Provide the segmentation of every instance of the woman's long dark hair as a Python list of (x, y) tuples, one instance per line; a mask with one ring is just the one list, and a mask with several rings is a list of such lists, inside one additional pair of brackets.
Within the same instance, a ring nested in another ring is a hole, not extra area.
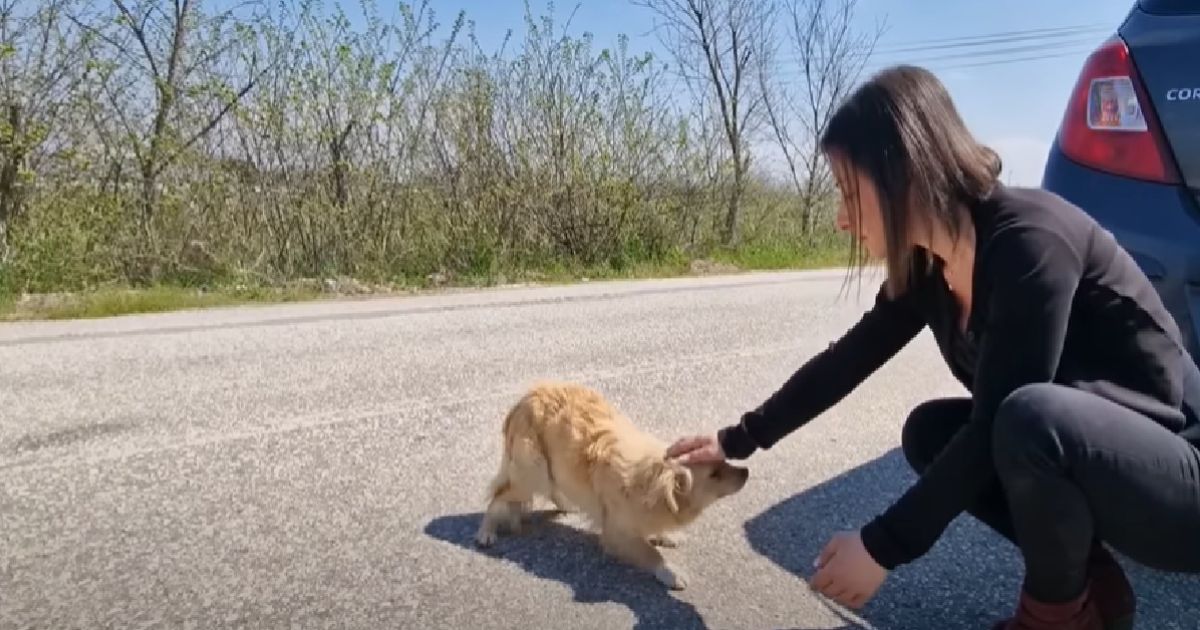
[[(888, 291), (892, 296), (907, 290), (914, 268), (912, 231), (918, 221), (930, 230), (935, 222), (944, 225), (954, 239), (960, 235), (963, 208), (990, 194), (1002, 169), (998, 154), (975, 140), (965, 125), (943, 84), (928, 70), (902, 64), (879, 72), (855, 91), (833, 114), (819, 144), (834, 166), (852, 166), (875, 184), (886, 232)], [(839, 173), (841, 182), (857, 186), (857, 178), (850, 173)], [(854, 207), (848, 208), (853, 222), (858, 220), (857, 194), (851, 195)]]

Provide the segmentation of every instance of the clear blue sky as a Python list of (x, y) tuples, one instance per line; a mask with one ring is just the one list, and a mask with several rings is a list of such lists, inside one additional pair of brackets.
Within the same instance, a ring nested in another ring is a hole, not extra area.
[[(883, 20), (887, 27), (873, 65), (907, 62), (926, 66), (942, 77), (975, 134), (1001, 152), (1014, 183), (1038, 184), (1045, 153), (1059, 123), (1069, 93), (1086, 55), (1114, 30), (1134, 0), (990, 0), (858, 0), (857, 19), (865, 29)], [(666, 59), (653, 32), (654, 14), (625, 0), (558, 0), (553, 8), (560, 24), (574, 12), (570, 34), (592, 33), (596, 49), (615, 44), (618, 34), (627, 34), (633, 51), (652, 51)], [(442, 25), (449, 25), (461, 9), (467, 13), (485, 50), (495, 50), (509, 28), (518, 38), (523, 31), (523, 0), (434, 0), (432, 5)], [(1085, 25), (1091, 29), (1033, 40), (1024, 39), (978, 46), (930, 49), (929, 45), (945, 45), (931, 40), (967, 38), (1040, 29), (1071, 28)], [(532, 0), (530, 5), (535, 16), (547, 12), (547, 2)], [(358, 12), (356, 0), (340, 0), (349, 15)], [(963, 66), (997, 61), (1012, 61), (1004, 64)]]

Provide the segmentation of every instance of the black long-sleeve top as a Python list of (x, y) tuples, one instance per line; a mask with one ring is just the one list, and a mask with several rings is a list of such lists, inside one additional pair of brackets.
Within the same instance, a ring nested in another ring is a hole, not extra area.
[(948, 526), (995, 477), (991, 448), (993, 417), (1002, 400), (1024, 384), (1054, 382), (1088, 390), (1134, 409), (1175, 432), (1184, 429), (1182, 360), (1187, 359), (1178, 328), (1149, 281), (1111, 235), (1078, 208), (1050, 192), (999, 186), (985, 199), (969, 209), (975, 223), (976, 245), (972, 303), (965, 332), (960, 328), (959, 307), (946, 284), (940, 263), (919, 274), (904, 294), (890, 299), (882, 289), (873, 306), (845, 335), (805, 363), (761, 405), (718, 433), (728, 458), (745, 459), (757, 449), (766, 449), (836, 404), (928, 326), (953, 375), (971, 392), (973, 407), (969, 420), (917, 482), (883, 513), (861, 528), (864, 545), (879, 564), (889, 570), (925, 555)]

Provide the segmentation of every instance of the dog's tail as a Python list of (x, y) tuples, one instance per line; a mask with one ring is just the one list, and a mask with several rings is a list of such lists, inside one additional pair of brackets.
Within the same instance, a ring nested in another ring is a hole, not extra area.
[(510, 490), (511, 482), (509, 471), (512, 462), (513, 440), (513, 434), (512, 430), (518, 406), (514, 405), (508, 412), (502, 425), (501, 434), (503, 442), (501, 458), (499, 469), (488, 486), (487, 493), (487, 500), (493, 501)]
[(513, 494), (524, 497), (535, 495), (554, 497), (553, 473), (543, 438), (532, 416), (538, 412), (537, 403), (528, 397), (524, 397), (510, 409), (503, 423), (504, 452), (499, 470), (489, 487), (489, 499), (494, 499), (503, 494)]

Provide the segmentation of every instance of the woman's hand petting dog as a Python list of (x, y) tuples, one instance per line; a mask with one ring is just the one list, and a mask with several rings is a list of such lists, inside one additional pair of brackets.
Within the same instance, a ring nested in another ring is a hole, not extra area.
[(878, 564), (867, 551), (858, 532), (839, 532), (832, 537), (820, 554), (816, 562), (817, 571), (809, 583), (813, 589), (841, 604), (856, 609), (861, 607), (873, 597), (888, 575), (888, 571)]
[(694, 464), (719, 463), (725, 461), (726, 457), (716, 437), (708, 435), (695, 435), (681, 438), (667, 448), (666, 457), (674, 459), (683, 465)]

